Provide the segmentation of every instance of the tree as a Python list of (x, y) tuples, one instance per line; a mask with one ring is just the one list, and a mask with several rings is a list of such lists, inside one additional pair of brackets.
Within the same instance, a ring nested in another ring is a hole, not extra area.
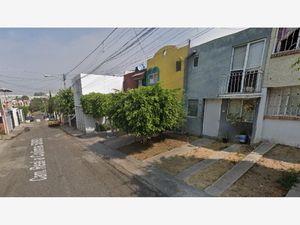
[(163, 89), (158, 85), (153, 85), (155, 86), (142, 87), (130, 90), (125, 93), (112, 95), (111, 109), (109, 111), (110, 117), (115, 125), (120, 128), (139, 137), (148, 138), (156, 134), (161, 134), (165, 131), (174, 129), (179, 127), (183, 124), (184, 112), (182, 103), (178, 99), (175, 91), (171, 90)]
[(74, 94), (72, 89), (70, 88), (66, 89), (63, 89), (59, 90), (59, 91), (55, 97), (53, 97), (54, 99), (54, 110), (65, 115), (73, 114), (75, 113), (74, 100)]
[(37, 111), (45, 112), (47, 111), (46, 107), (47, 103), (47, 99), (43, 98), (33, 98), (30, 103), (29, 110), (32, 112), (39, 112)]
[(96, 119), (98, 119), (107, 115), (107, 97), (108, 99), (107, 95), (99, 93), (93, 93), (95, 92), (85, 95), (81, 96), (80, 100), (81, 102), (82, 108), (84, 113), (90, 115)]
[(54, 106), (55, 108), (54, 104), (55, 104), (54, 100), (55, 100), (52, 96), (51, 92), (49, 90), (49, 98), (47, 104), (48, 102), (47, 107), (47, 113), (52, 114), (54, 113)]
[(21, 98), (21, 100), (29, 100), (29, 97), (25, 95), (24, 94)]
[(35, 91), (34, 96), (44, 96), (47, 95), (43, 92), (36, 92)]
[(29, 111), (29, 106), (23, 106), (18, 108), (22, 109), (24, 115), (27, 116)]

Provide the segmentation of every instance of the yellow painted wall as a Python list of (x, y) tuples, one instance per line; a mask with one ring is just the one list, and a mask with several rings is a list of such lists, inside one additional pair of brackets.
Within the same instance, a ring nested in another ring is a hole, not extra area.
[[(180, 89), (179, 96), (182, 97), (183, 91), (184, 80), (185, 60), (187, 56), (188, 52), (188, 46), (186, 46), (179, 48), (173, 45), (169, 45), (162, 48), (158, 51), (156, 53), (151, 59), (147, 60), (147, 69), (158, 67), (160, 71), (159, 74), (160, 78), (159, 82), (162, 88), (171, 89)], [(176, 72), (176, 62), (179, 58), (181, 62), (181, 71)]]
[(294, 51), (296, 54), (277, 56), (279, 57), (272, 57), (272, 55), (276, 39), (277, 31), (277, 29), (273, 29), (272, 32), (269, 50), (267, 60), (263, 86), (266, 87), (274, 87), (289, 86), (300, 85), (300, 72), (298, 71), (294, 71), (291, 67), (291, 66), (300, 56), (300, 51)]

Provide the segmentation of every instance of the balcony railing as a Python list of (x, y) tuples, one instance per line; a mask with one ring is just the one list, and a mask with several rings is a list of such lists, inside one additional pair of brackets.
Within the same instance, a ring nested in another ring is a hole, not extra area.
[(243, 94), (260, 93), (261, 91), (262, 71), (257, 69), (253, 70), (248, 70), (244, 72), (242, 70), (232, 71), (230, 75), (222, 79), (221, 80), (221, 87), (220, 94)]

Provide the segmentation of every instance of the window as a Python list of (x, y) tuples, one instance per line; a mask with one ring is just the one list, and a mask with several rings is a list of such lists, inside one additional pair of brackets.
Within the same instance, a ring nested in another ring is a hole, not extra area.
[(199, 56), (195, 56), (193, 61), (193, 65), (194, 67), (198, 67)]
[(295, 87), (275, 88), (270, 89), (269, 98), (268, 97), (267, 115), (274, 116), (300, 116), (300, 87), (298, 86), (293, 86)]
[(274, 53), (282, 52), (290, 50), (292, 50), (300, 48), (300, 36), (299, 32), (300, 28), (279, 28), (278, 31), (277, 35), (277, 39), (275, 47)]
[(188, 116), (191, 116), (196, 117), (198, 113), (198, 100), (196, 99), (189, 99), (188, 102)]
[(155, 74), (150, 74), (149, 77), (149, 83), (152, 84), (156, 84), (158, 81), (158, 73), (153, 73)]
[(233, 100), (229, 100), (228, 104), (227, 117), (227, 121), (236, 122), (253, 122), (255, 110), (255, 105), (256, 101), (252, 99), (243, 100), (239, 99), (231, 99)]
[(259, 86), (258, 85), (259, 71), (261, 67), (262, 63), (265, 41), (261, 40), (257, 41), (241, 46), (233, 48), (233, 53), (230, 78), (229, 78), (227, 90), (228, 93), (234, 93), (243, 92), (252, 93), (258, 91)]
[(176, 72), (181, 71), (181, 60), (177, 60), (176, 63)]

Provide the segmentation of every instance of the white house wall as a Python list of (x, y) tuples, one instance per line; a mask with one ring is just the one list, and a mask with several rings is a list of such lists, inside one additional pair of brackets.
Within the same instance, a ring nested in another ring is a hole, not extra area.
[(280, 120), (264, 119), (262, 135), (262, 139), (265, 140), (276, 143), (288, 145), (298, 147), (300, 147), (300, 121), (286, 120)]
[(114, 92), (117, 90), (122, 90), (123, 84), (123, 77), (117, 76), (106, 75), (84, 74), (80, 74), (73, 79), (74, 99), (75, 106), (76, 122), (77, 129), (84, 131), (86, 133), (90, 133), (95, 130), (95, 126), (96, 120), (88, 115), (84, 114), (80, 102), (80, 97), (83, 95), (88, 94), (92, 92), (101, 93), (105, 94)]
[(18, 109), (14, 108), (12, 109), (14, 122), (16, 127), (20, 125), (19, 124), (17, 113), (17, 110)]
[(82, 94), (84, 95), (92, 92), (101, 93), (105, 94), (115, 92), (115, 90), (122, 90), (123, 84), (123, 76), (100, 75), (88, 74), (90, 75), (82, 74), (81, 75), (81, 82)]

